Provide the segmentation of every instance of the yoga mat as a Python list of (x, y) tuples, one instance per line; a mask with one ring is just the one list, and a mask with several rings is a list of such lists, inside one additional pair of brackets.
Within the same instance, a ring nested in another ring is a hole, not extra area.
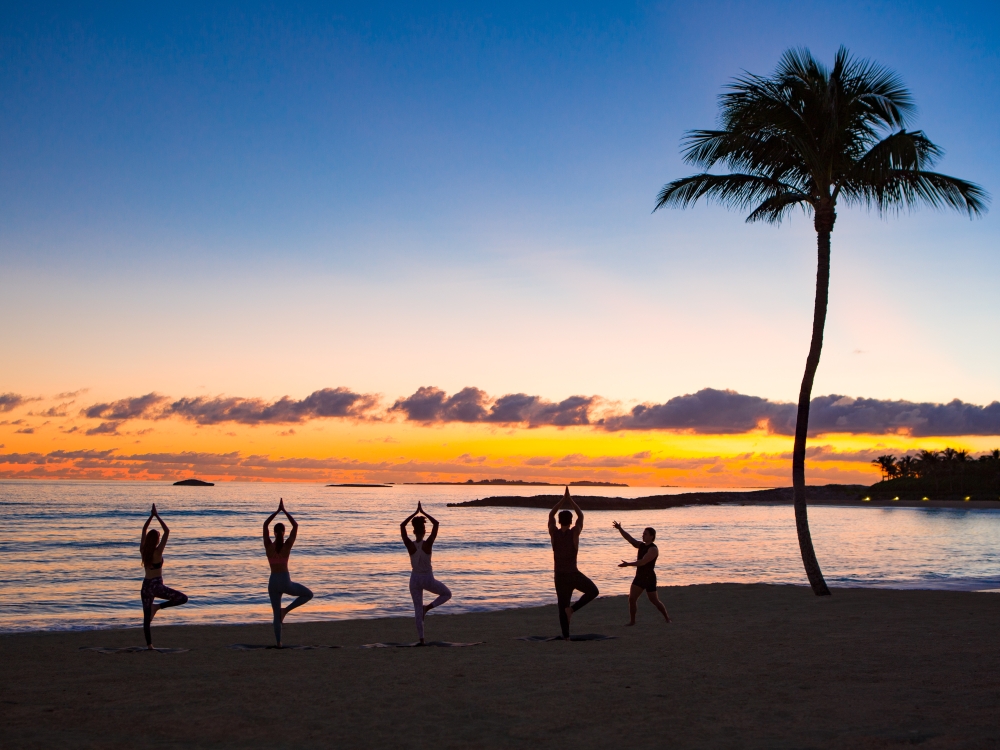
[[(608, 636), (600, 634), (582, 634), (578, 635), (571, 635), (569, 641), (595, 641), (616, 639), (616, 636)], [(562, 636), (526, 636), (514, 638), (517, 640), (532, 642), (540, 642), (563, 641)]]
[(275, 645), (249, 644), (232, 644), (229, 648), (237, 650), (305, 650), (328, 649), (335, 649), (342, 648), (341, 646), (327, 645), (320, 644), (312, 645), (292, 645), (279, 647)]
[[(140, 653), (150, 651), (145, 647), (133, 646), (131, 647), (114, 648), (100, 647), (81, 647), (80, 650), (92, 651), (105, 654), (128, 653)], [(184, 653), (189, 651), (189, 649), (183, 648), (163, 648), (153, 647), (152, 651), (171, 654), (176, 653)]]
[(418, 642), (406, 642), (408, 643), (395, 642), (375, 643), (362, 645), (361, 648), (371, 649), (374, 648), (399, 648), (422, 647), (463, 647), (480, 645), (484, 642), (461, 643), (453, 642), (431, 641), (422, 645)]

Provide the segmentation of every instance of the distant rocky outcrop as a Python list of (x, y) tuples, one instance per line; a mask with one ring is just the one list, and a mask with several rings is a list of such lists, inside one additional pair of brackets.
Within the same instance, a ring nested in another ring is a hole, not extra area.
[(388, 488), (393, 485), (381, 484), (373, 484), (351, 483), (343, 483), (341, 484), (329, 484), (325, 486), (329, 487), (352, 488)]
[[(582, 510), (636, 510), (661, 509), (696, 505), (792, 503), (792, 487), (749, 491), (725, 492), (702, 492), (629, 498), (578, 495), (573, 497)], [(502, 507), (551, 508), (561, 499), (562, 495), (539, 495), (530, 497), (510, 496), (498, 496), (458, 503), (449, 503), (448, 507)], [(807, 502), (823, 504), (861, 503), (862, 493), (869, 489), (863, 485), (826, 485), (806, 487)]]
[(185, 479), (174, 483), (173, 486), (214, 486), (214, 483), (205, 481), (198, 479)]

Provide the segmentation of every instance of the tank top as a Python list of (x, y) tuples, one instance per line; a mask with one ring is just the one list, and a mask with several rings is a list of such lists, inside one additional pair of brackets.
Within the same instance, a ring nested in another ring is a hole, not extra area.
[(560, 529), (550, 532), (551, 541), (554, 558), (554, 568), (557, 573), (577, 572), (577, 559), (578, 551), (576, 531), (572, 528), (566, 531)]
[(415, 543), (416, 550), (410, 554), (411, 565), (413, 574), (422, 575), (433, 575), (430, 554), (424, 551), (423, 546), (423, 540)]
[[(641, 560), (651, 548), (656, 545), (650, 544), (649, 545), (640, 542), (637, 552), (637, 561)], [(653, 572), (656, 560), (651, 561), (651, 562), (641, 566), (637, 566), (637, 571), (641, 571), (647, 574)]]

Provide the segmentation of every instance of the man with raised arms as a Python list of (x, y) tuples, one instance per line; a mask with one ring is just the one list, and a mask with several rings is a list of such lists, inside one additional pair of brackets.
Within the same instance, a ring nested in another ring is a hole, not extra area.
[[(584, 514), (570, 495), (567, 487), (564, 495), (548, 515), (548, 526), (554, 557), (554, 578), (558, 604), (558, 610), (563, 639), (569, 639), (569, 625), (574, 613), (598, 596), (599, 590), (593, 582), (577, 569), (577, 560), (580, 534), (582, 530)], [(575, 604), (571, 603), (573, 590), (580, 590), (583, 594)], [(574, 512), (576, 516), (576, 523), (571, 527)], [(571, 507), (573, 511), (563, 508), (567, 506)], [(557, 512), (559, 526), (556, 525)]]

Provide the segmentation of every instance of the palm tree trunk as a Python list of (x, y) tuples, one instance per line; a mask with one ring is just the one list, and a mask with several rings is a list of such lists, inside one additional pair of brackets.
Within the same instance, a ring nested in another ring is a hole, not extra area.
[(830, 595), (814, 551), (808, 520), (805, 490), (805, 473), (804, 466), (811, 392), (821, 353), (828, 301), (830, 270), (830, 238), (835, 218), (833, 208), (816, 210), (815, 224), (817, 232), (818, 262), (812, 338), (799, 396), (792, 461), (794, 511), (800, 551), (807, 576), (814, 593), (819, 596)]

